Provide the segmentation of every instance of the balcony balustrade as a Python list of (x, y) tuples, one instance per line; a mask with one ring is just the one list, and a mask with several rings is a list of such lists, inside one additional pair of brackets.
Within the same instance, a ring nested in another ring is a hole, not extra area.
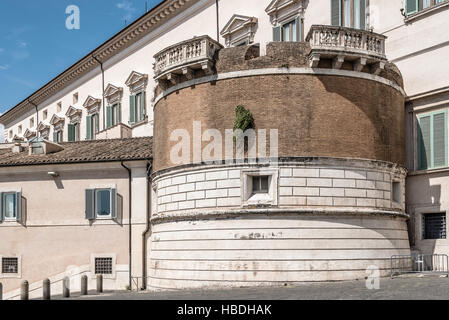
[(188, 78), (186, 79), (192, 79), (194, 71), (199, 69), (204, 70), (206, 74), (210, 74), (212, 72), (211, 68), (213, 64), (214, 56), (216, 51), (222, 48), (222, 45), (207, 36), (201, 36), (176, 44), (165, 49), (155, 55), (154, 72), (154, 78), (159, 81), (167, 80), (175, 84), (179, 82), (179, 78), (182, 74)]
[(308, 34), (306, 40), (310, 44), (311, 50), (309, 57), (311, 68), (317, 67), (321, 59), (333, 59), (333, 68), (340, 69), (344, 61), (349, 61), (354, 62), (354, 71), (361, 71), (365, 65), (371, 66), (372, 73), (379, 74), (384, 67), (387, 60), (385, 54), (385, 36), (368, 31), (343, 27), (322, 25), (313, 25)]

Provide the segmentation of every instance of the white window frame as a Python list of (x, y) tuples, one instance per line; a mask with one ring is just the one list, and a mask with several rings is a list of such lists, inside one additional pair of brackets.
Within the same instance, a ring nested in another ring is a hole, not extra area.
[(112, 258), (112, 274), (103, 274), (103, 279), (116, 279), (116, 254), (114, 253), (105, 253), (103, 254), (91, 254), (91, 267), (90, 265), (91, 273), (91, 277), (92, 279), (96, 279), (98, 275), (95, 272), (95, 262), (96, 258)]
[[(17, 205), (15, 208), (15, 217), (11, 218), (10, 217), (6, 217), (5, 210), (6, 212), (5, 207), (6, 203), (4, 200), (6, 195), (11, 194), (17, 197), (17, 192), (15, 191), (4, 191), (6, 192), (2, 192), (2, 200), (1, 198), (2, 204), (2, 211), (1, 211), (3, 215), (3, 221), (8, 222), (14, 222), (18, 221), (17, 218)], [(17, 204), (17, 199), (15, 199), (16, 201)]]
[(6, 279), (8, 278), (13, 279), (21, 279), (22, 277), (22, 259), (21, 255), (11, 254), (2, 254), (4, 255), (0, 255), (0, 264), (2, 264), (2, 259), (5, 258), (17, 258), (18, 260), (18, 272), (13, 274), (14, 273), (2, 273), (2, 265), (0, 265), (0, 280), (1, 278)]
[[(112, 188), (95, 188), (94, 191), (94, 200), (95, 218), (98, 220), (108, 220), (112, 219), (112, 209)], [(98, 212), (98, 208), (97, 193), (100, 191), (108, 191), (109, 193), (109, 198), (110, 210), (109, 215), (99, 215)]]
[[(241, 173), (242, 189), (241, 198), (243, 207), (250, 206), (258, 205), (265, 206), (277, 206), (278, 202), (278, 169), (264, 169), (246, 170), (242, 170)], [(252, 185), (252, 178), (256, 176), (269, 176), (268, 187), (268, 193), (254, 193)]]

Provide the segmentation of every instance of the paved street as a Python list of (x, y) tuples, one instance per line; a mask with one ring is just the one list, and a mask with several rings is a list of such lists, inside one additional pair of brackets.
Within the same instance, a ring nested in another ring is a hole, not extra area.
[(415, 299), (436, 300), (449, 300), (449, 279), (445, 277), (430, 276), (420, 277), (412, 277), (389, 279), (380, 279), (380, 290), (368, 290), (365, 285), (365, 281), (359, 281), (324, 283), (312, 283), (295, 286), (277, 287), (244, 288), (240, 288), (225, 290), (193, 290), (162, 292), (148, 292), (130, 293), (126, 292), (114, 293), (106, 293), (100, 296), (92, 295), (85, 297), (78, 297), (75, 295), (70, 299), (79, 299), (88, 300), (92, 299), (111, 300), (121, 299), (128, 300), (249, 300), (253, 299), (270, 300), (345, 300), (349, 299), (364, 300)]

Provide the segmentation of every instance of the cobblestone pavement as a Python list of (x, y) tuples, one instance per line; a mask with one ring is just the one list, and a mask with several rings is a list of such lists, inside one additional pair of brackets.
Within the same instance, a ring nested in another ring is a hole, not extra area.
[(132, 293), (126, 292), (105, 293), (100, 296), (91, 295), (86, 297), (74, 297), (70, 298), (88, 300), (92, 299), (109, 300), (219, 300), (250, 300), (254, 299), (265, 300), (391, 300), (395, 299), (402, 300), (449, 300), (449, 279), (445, 277), (430, 276), (420, 277), (390, 278), (380, 279), (380, 290), (368, 290), (364, 281), (333, 282), (327, 283), (307, 283), (301, 285), (278, 287), (237, 288), (222, 290), (191, 290), (156, 292), (136, 292)]

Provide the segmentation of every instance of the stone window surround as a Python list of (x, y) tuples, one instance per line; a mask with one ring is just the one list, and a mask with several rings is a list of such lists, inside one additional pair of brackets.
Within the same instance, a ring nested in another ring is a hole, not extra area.
[[(425, 16), (434, 14), (438, 12), (441, 9), (447, 6), (449, 6), (449, 1), (448, 1), (437, 4), (433, 5), (432, 5), (428, 8), (419, 11), (410, 15), (406, 15), (404, 19), (404, 23), (407, 24), (412, 22), (415, 20)], [(404, 11), (405, 13), (405, 9), (404, 7)]]
[[(226, 47), (232, 47), (237, 46), (244, 43), (249, 44), (253, 43), (258, 23), (258, 19), (256, 17), (252, 17), (234, 14), (226, 25), (223, 29), (220, 34), (225, 40)], [(232, 24), (236, 21), (240, 21), (237, 26), (231, 29)], [(241, 33), (238, 37), (234, 38), (234, 36), (237, 32), (237, 34)]]
[(114, 253), (106, 253), (104, 254), (91, 254), (90, 262), (91, 276), (92, 274), (91, 279), (95, 279), (97, 278), (97, 274), (95, 274), (95, 259), (98, 258), (112, 258), (112, 274), (103, 274), (103, 279), (116, 279), (116, 254)]
[(66, 114), (66, 117), (68, 117), (70, 121), (68, 122), (71, 124), (81, 123), (82, 117), (82, 111), (81, 109), (77, 109), (72, 106), (70, 106)]
[(88, 115), (92, 115), (96, 113), (100, 113), (101, 105), (101, 100), (99, 99), (93, 98), (90, 94), (83, 105), (87, 110)]
[(105, 91), (104, 97), (109, 105), (112, 105), (116, 103), (120, 103), (122, 102), (123, 94), (123, 88), (114, 86), (112, 84), (108, 84)]
[[(420, 207), (415, 208), (414, 217), (415, 215), (415, 239), (419, 241), (429, 242), (446, 241), (448, 240), (446, 239), (424, 239), (423, 234), (424, 232), (423, 227), (423, 215), (428, 214), (445, 213), (447, 218), (447, 211), (441, 209), (440, 205), (436, 205), (432, 206)], [(446, 229), (448, 225), (447, 223), (446, 227)]]
[[(277, 4), (280, 0), (273, 0), (270, 4), (266, 9), (266, 13), (270, 16), (270, 21), (274, 27), (283, 25), (295, 19), (299, 16), (304, 19), (304, 12), (307, 6), (307, 0), (290, 0), (278, 7)], [(298, 3), (299, 7), (295, 7)], [(280, 16), (279, 13), (283, 13)]]
[(2, 273), (1, 266), (0, 267), (0, 279), (9, 279), (7, 278), (14, 279), (21, 279), (22, 277), (22, 256), (20, 255), (10, 254), (12, 255), (3, 254), (1, 255), (0, 256), (0, 263), (2, 263), (2, 258), (18, 258), (18, 273), (14, 274), (10, 274), (6, 273), (7, 274)]
[[(278, 178), (279, 174), (277, 169), (269, 168), (260, 168), (262, 169), (257, 169), (241, 170), (241, 180), (242, 190), (241, 198), (243, 207), (247, 206), (258, 205), (267, 205), (276, 206), (278, 203)], [(252, 176), (269, 176), (269, 188), (268, 193), (264, 194), (254, 194), (252, 186)]]
[(49, 123), (53, 125), (53, 130), (56, 131), (63, 131), (65, 122), (65, 119), (56, 115), (54, 115)]
[(146, 74), (142, 74), (135, 71), (133, 71), (128, 78), (125, 83), (128, 88), (131, 95), (136, 94), (142, 91), (145, 91), (147, 87), (148, 83), (148, 75)]

